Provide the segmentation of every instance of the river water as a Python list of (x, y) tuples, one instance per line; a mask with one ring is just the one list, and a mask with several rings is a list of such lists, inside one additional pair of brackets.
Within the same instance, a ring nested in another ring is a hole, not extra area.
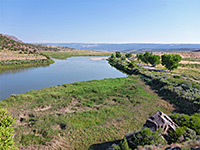
[(24, 93), (31, 90), (38, 90), (43, 88), (47, 88), (53, 86), (61, 85), (63, 84), (77, 82), (81, 81), (96, 80), (107, 78), (111, 78), (126, 77), (127, 75), (121, 72), (110, 66), (106, 60), (90, 60), (91, 57), (71, 57), (66, 60), (55, 60), (55, 63), (45, 67), (44, 66), (38, 67), (34, 67), (30, 68), (7, 71), (0, 74), (0, 100), (7, 98), (13, 94), (17, 94)]

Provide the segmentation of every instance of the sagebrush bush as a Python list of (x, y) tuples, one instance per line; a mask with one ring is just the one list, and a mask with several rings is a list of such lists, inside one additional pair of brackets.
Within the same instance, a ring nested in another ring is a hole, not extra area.
[(152, 145), (152, 144), (155, 145), (166, 144), (166, 141), (162, 138), (161, 133), (162, 135), (162, 131), (160, 130), (156, 130), (158, 131), (153, 132), (148, 128), (144, 128), (138, 132), (134, 133), (132, 138), (131, 141), (134, 145), (135, 149), (137, 146)]

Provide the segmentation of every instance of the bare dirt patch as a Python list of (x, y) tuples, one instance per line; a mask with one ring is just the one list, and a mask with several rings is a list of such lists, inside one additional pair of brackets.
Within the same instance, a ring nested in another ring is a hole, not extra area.
[(2, 50), (4, 51), (0, 51), (0, 61), (11, 60), (28, 60), (43, 59), (47, 59), (46, 57), (38, 54), (20, 54), (20, 51), (14, 51)]
[(51, 108), (51, 106), (46, 106), (39, 108), (35, 108), (34, 111), (43, 111), (47, 110)]
[(180, 54), (182, 58), (200, 58), (200, 52), (181, 52), (183, 53), (178, 53), (176, 54)]
[(187, 61), (183, 60), (182, 59), (181, 64), (200, 64), (200, 62), (198, 61)]
[[(70, 105), (66, 107), (62, 107), (62, 108), (58, 110), (58, 112), (67, 113), (72, 113), (76, 111), (78, 111), (74, 108), (79, 108), (75, 106), (79, 103), (76, 99), (75, 101), (72, 101)], [(72, 108), (73, 108), (73, 109), (72, 110)]]
[(91, 60), (105, 60), (109, 58), (110, 57), (98, 57), (94, 58), (88, 58)]

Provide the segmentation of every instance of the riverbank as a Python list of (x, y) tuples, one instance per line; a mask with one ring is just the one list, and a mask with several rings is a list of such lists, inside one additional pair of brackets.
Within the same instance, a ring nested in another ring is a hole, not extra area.
[(95, 58), (90, 58), (90, 60), (106, 60), (110, 57), (93, 57)]
[(36, 59), (32, 60), (14, 60), (0, 61), (0, 73), (5, 71), (15, 69), (26, 68), (30, 67), (43, 66), (49, 65), (55, 62), (53, 61), (55, 60), (49, 59)]
[(98, 51), (81, 50), (80, 50), (75, 50), (71, 51), (64, 51), (52, 52), (48, 51), (50, 52), (44, 51), (43, 53), (48, 55), (53, 58), (60, 59), (66, 59), (67, 57), (78, 56), (109, 56), (113, 53), (112, 52)]
[(200, 85), (198, 80), (191, 79), (191, 78), (184, 75), (175, 74), (165, 71), (162, 70), (161, 72), (157, 69), (151, 70), (147, 68), (145, 68), (141, 65), (135, 65), (137, 64), (133, 61), (129, 61), (119, 58), (109, 58), (109, 63), (116, 68), (130, 75), (134, 74), (139, 75), (144, 82), (145, 82), (158, 92), (160, 96), (161, 96), (168, 100), (180, 108), (179, 112), (181, 113), (185, 113), (192, 114), (196, 112), (199, 112), (200, 106)]
[(26, 92), (32, 90), (38, 90), (43, 88), (47, 88), (53, 86), (69, 83), (82, 81), (102, 79), (107, 78), (125, 77), (128, 76), (124, 74), (110, 66), (107, 61), (100, 60), (98, 61), (91, 61), (92, 56), (86, 56), (82, 57), (71, 57), (66, 60), (53, 60), (56, 62), (51, 65), (44, 65), (38, 64), (38, 66), (26, 67), (16, 69), (16, 68), (2, 72), (0, 75), (0, 81), (3, 86), (0, 91), (0, 100), (4, 99), (8, 97), (12, 94), (17, 94)]
[(171, 104), (163, 100), (147, 86), (136, 76), (131, 76), (129, 77), (81, 82), (52, 87), (35, 91), (31, 91), (24, 94), (14, 95), (0, 102), (0, 106), (8, 109), (9, 111), (16, 120), (15, 131), (15, 141), (19, 148), (29, 149), (33, 148), (38, 149), (76, 149), (83, 150), (88, 149), (91, 145), (106, 142), (114, 141), (123, 138), (125, 133), (138, 129), (144, 124), (147, 118), (158, 110), (164, 111), (167, 115), (175, 110)]

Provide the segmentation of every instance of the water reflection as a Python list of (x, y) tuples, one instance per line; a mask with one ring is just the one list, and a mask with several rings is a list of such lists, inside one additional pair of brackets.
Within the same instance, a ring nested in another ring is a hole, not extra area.
[(55, 60), (55, 63), (48, 66), (26, 68), (10, 70), (0, 74), (0, 100), (4, 99), (8, 97), (12, 94), (17, 94), (24, 93), (31, 90), (38, 90), (44, 88), (70, 83), (77, 82), (81, 81), (96, 80), (107, 78), (126, 77), (127, 75), (121, 72), (110, 66), (106, 60), (90, 60), (91, 57), (72, 57), (65, 60)]
[(0, 71), (0, 75), (3, 74), (8, 74), (13, 73), (11, 74), (16, 73), (23, 72), (29, 70), (40, 67), (44, 68), (49, 66), (51, 64), (44, 64), (46, 65), (42, 64), (44, 65), (32, 66), (26, 66), (14, 68), (2, 69)]

